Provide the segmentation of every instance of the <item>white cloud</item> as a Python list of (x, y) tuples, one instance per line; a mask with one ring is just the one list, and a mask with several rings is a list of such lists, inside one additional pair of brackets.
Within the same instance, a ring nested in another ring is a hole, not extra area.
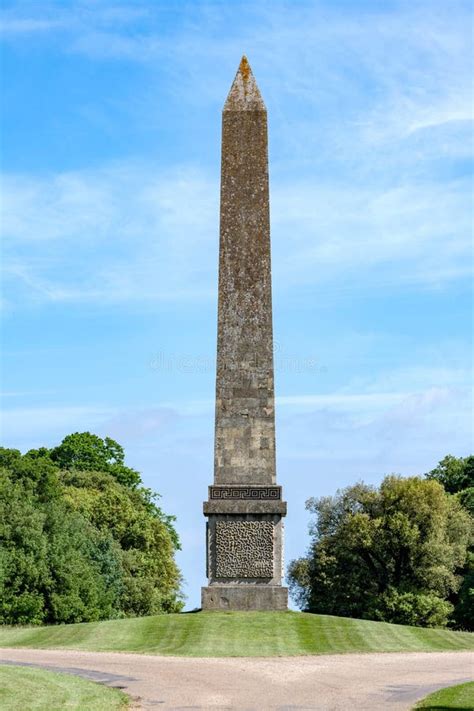
[[(466, 456), (472, 446), (470, 422), (472, 417), (472, 401), (468, 388), (443, 388), (433, 387), (418, 392), (399, 394), (380, 393), (370, 401), (355, 397), (329, 406), (323, 403), (299, 412), (280, 408), (277, 428), (279, 452), (282, 462), (294, 460), (307, 462), (312, 465), (316, 476), (321, 476), (325, 470), (348, 481), (347, 471), (354, 481), (359, 470), (361, 477), (378, 480), (384, 474), (394, 471), (407, 475), (425, 471), (450, 452), (458, 456)], [(324, 486), (330, 489), (330, 481)]]
[[(392, 424), (399, 429), (411, 426), (415, 420), (439, 416), (437, 427), (449, 426), (454, 416), (459, 417), (470, 410), (470, 371), (462, 368), (412, 366), (403, 368), (380, 369), (373, 376), (355, 377), (344, 387), (335, 389), (328, 393), (312, 393), (308, 392), (276, 395), (276, 407), (283, 425), (306, 420), (302, 437), (308, 443), (306, 429), (314, 429), (312, 421), (315, 417), (323, 429), (317, 428), (319, 438), (328, 426), (337, 421), (349, 430), (386, 428)], [(210, 399), (189, 399), (161, 402), (152, 407), (142, 408), (132, 407), (126, 410), (115, 406), (94, 404), (79, 406), (70, 406), (47, 404), (40, 407), (9, 407), (4, 410), (4, 435), (7, 442), (30, 437), (44, 437), (48, 442), (71, 431), (94, 428), (98, 432), (129, 441), (153, 439), (158, 431), (182, 436), (182, 427), (190, 433), (201, 422), (211, 422), (213, 418), (214, 400)], [(465, 434), (470, 429), (467, 417), (463, 426), (458, 431)], [(12, 395), (24, 395), (29, 393), (6, 393)], [(298, 434), (295, 444), (302, 438)]]
[[(182, 168), (161, 176), (154, 175), (148, 165), (122, 164), (93, 171), (72, 172), (35, 180), (30, 177), (13, 176), (5, 178), (2, 230), (4, 239), (4, 271), (30, 299), (52, 301), (100, 301), (110, 303), (139, 300), (161, 300), (208, 296), (215, 289), (208, 257), (210, 245), (217, 245), (218, 189), (204, 176), (191, 169)], [(196, 272), (205, 271), (206, 279), (196, 280)]]
[[(274, 213), (273, 228), (273, 241), (276, 257), (277, 278), (280, 270), (291, 281), (328, 280), (339, 274), (355, 279), (363, 274), (372, 274), (371, 285), (376, 288), (393, 282), (427, 284), (439, 284), (471, 273), (470, 260), (470, 211), (468, 207), (467, 181), (453, 181), (442, 184), (407, 184), (386, 190), (373, 185), (364, 189), (340, 185), (336, 187), (322, 184), (297, 183), (290, 186), (277, 186), (273, 194)], [(278, 271), (278, 258), (281, 254), (281, 267)]]
[(39, 33), (44, 34), (54, 32), (61, 29), (68, 45), (71, 34), (82, 36), (102, 27), (113, 26), (120, 30), (131, 27), (138, 21), (145, 19), (149, 16), (151, 7), (143, 3), (136, 3), (136, 7), (122, 7), (116, 3), (99, 0), (90, 4), (79, 0), (75, 0), (71, 3), (61, 3), (45, 0), (39, 3), (34, 0), (23, 0), (4, 9), (0, 17), (0, 31), (8, 41), (23, 40), (25, 34), (32, 35)]
[(399, 392), (352, 393), (348, 393), (342, 392), (323, 395), (304, 395), (278, 396), (276, 399), (276, 406), (290, 406), (298, 408), (304, 407), (315, 408), (332, 408), (344, 411), (358, 412), (361, 409), (365, 410), (370, 409), (374, 410), (385, 409), (401, 402), (409, 396), (409, 393)]
[[(5, 275), (16, 283), (22, 301), (96, 301), (107, 303), (214, 298), (215, 291), (218, 242), (218, 182), (193, 167), (182, 167), (157, 176), (150, 164), (119, 163), (94, 170), (78, 171), (34, 179), (30, 176), (6, 176), (4, 183), (3, 233)], [(453, 181), (442, 184), (405, 184), (386, 191), (374, 185), (352, 190), (343, 184), (322, 183), (310, 179), (292, 184), (273, 184), (272, 197), (273, 262), (275, 288), (284, 289), (304, 284), (359, 283), (363, 275), (369, 288), (380, 289), (404, 284), (437, 286), (470, 274), (470, 214), (466, 204), (467, 181)]]
[(42, 446), (52, 446), (57, 443), (65, 436), (74, 431), (93, 431), (106, 419), (113, 415), (114, 410), (106, 406), (64, 406), (47, 405), (39, 407), (22, 407), (4, 408), (1, 414), (0, 429), (4, 446), (26, 449)]
[[(280, 125), (277, 133), (286, 137), (291, 155), (297, 145), (300, 157), (311, 155), (311, 146), (339, 151), (382, 140), (397, 141), (423, 129), (472, 118), (471, 13), (471, 7), (463, 1), (437, 2), (398, 2), (385, 6), (370, 2), (367, 7), (320, 0), (316, 2), (200, 3), (176, 8), (176, 25), (170, 29), (167, 20), (169, 10), (167, 2), (138, 2), (124, 7), (112, 2), (94, 3), (94, 8), (79, 2), (62, 9), (48, 3), (28, 4), (4, 13), (4, 23), (11, 33), (67, 26), (61, 49), (96, 59), (136, 61), (148, 65), (165, 80), (170, 78), (173, 93), (181, 94), (186, 104), (222, 103), (229, 81), (229, 71), (233, 71), (241, 53), (247, 51), (258, 68), (258, 79)], [(292, 110), (295, 104), (312, 115), (307, 124)]]
[[(51, 446), (58, 443), (66, 435), (76, 431), (91, 431), (102, 436), (110, 436), (124, 442), (142, 442), (154, 438), (165, 429), (173, 429), (186, 415), (187, 405), (183, 405), (183, 413), (179, 408), (164, 404), (147, 408), (133, 408), (126, 410), (109, 405), (93, 404), (78, 406), (46, 404), (38, 407), (4, 407), (0, 421), (3, 443), (7, 446), (19, 447), (23, 449), (44, 445)], [(32, 393), (7, 393), (6, 395), (24, 396)], [(37, 391), (35, 396), (48, 394)]]
[[(368, 288), (437, 287), (470, 275), (471, 212), (468, 179), (455, 179), (447, 163), (470, 155), (471, 73), (466, 57), (470, 44), (468, 14), (464, 3), (399, 3), (386, 8), (341, 9), (331, 3), (262, 3), (237, 9), (232, 5), (196, 4), (171, 31), (165, 31), (162, 20), (167, 4), (139, 2), (131, 9), (103, 1), (92, 11), (80, 2), (55, 15), (47, 3), (38, 11), (34, 4), (5, 16), (10, 23), (63, 23), (70, 29), (62, 51), (81, 53), (90, 57), (144, 62), (167, 90), (180, 97), (185, 108), (221, 105), (239, 55), (244, 47), (255, 61), (257, 77), (270, 109), (271, 189), (274, 283), (277, 288), (311, 284), (366, 282)], [(5, 271), (18, 286), (18, 299), (12, 291), (7, 307), (13, 308), (16, 301), (97, 301), (108, 303), (209, 298), (215, 294), (216, 277), (219, 187), (215, 175), (190, 165), (157, 169), (147, 161), (119, 161), (90, 170), (59, 172), (48, 177), (6, 176), (4, 188)], [(147, 104), (151, 116), (158, 107)]]
[(65, 26), (64, 22), (60, 20), (49, 19), (19, 18), (2, 18), (0, 21), (0, 33), (6, 35), (21, 35), (40, 32), (48, 32)]

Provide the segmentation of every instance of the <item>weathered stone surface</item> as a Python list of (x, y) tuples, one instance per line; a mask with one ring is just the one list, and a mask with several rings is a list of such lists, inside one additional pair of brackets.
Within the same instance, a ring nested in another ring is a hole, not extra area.
[(245, 56), (241, 62), (223, 109), (222, 138), (220, 241), (214, 483), (209, 489), (209, 500), (204, 503), (204, 513), (208, 516), (207, 535), (207, 573), (210, 583), (202, 592), (203, 609), (287, 609), (287, 590), (281, 587), (283, 564), (283, 520), (286, 510), (280, 487), (276, 485), (273, 358), (267, 131), (267, 111)]
[[(246, 513), (219, 513), (208, 516), (207, 535), (207, 573), (210, 584), (257, 584), (280, 585), (283, 572), (283, 524), (282, 515), (277, 513)], [(260, 563), (250, 570), (245, 562), (249, 558), (242, 548), (245, 537), (245, 546)], [(272, 548), (271, 565), (267, 555), (268, 547), (264, 542), (272, 531)], [(222, 562), (235, 557), (235, 561), (229, 564)], [(262, 560), (268, 560), (269, 564), (261, 565)], [(239, 533), (242, 540), (238, 540)]]
[(282, 586), (246, 585), (215, 585), (202, 588), (201, 599), (202, 609), (219, 611), (226, 610), (246, 611), (253, 610), (270, 610), (283, 611), (288, 609), (288, 589)]
[(273, 578), (273, 549), (274, 525), (272, 521), (238, 520), (221, 520), (216, 523), (216, 578), (224, 579), (233, 578)]
[(246, 514), (278, 514), (285, 516), (287, 512), (287, 503), (283, 501), (257, 500), (256, 501), (240, 500), (213, 500), (204, 502), (203, 507), (203, 512), (205, 515), (216, 514)]
[(247, 60), (243, 58), (223, 110), (222, 139), (220, 241), (218, 317), (215, 459), (215, 484), (275, 484), (275, 443), (272, 316), (267, 132), (267, 117), (266, 110)]

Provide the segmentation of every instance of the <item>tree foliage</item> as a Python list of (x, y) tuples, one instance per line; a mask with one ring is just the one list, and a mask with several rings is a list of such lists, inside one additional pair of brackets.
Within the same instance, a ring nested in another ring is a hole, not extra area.
[(176, 611), (177, 578), (177, 568), (173, 557), (177, 544), (177, 536), (172, 524), (172, 517), (165, 516), (161, 510), (150, 501), (149, 491), (145, 489), (130, 489), (121, 485), (111, 475), (95, 472), (73, 472), (64, 472), (65, 497), (72, 509), (82, 514), (92, 526), (103, 534), (108, 532), (119, 546), (122, 576), (121, 608), (126, 615), (140, 615)]
[(474, 489), (474, 456), (472, 455), (465, 458), (457, 458), (451, 455), (447, 455), (433, 470), (426, 474), (426, 478), (436, 480), (441, 484), (447, 492), (453, 494), (465, 492), (470, 489)]
[[(474, 455), (463, 458), (457, 458), (448, 454), (444, 459), (440, 461), (436, 468), (426, 474), (426, 478), (438, 481), (442, 484), (446, 491), (456, 497), (462, 505), (469, 513), (474, 521)], [(459, 591), (451, 593), (450, 600), (454, 606), (453, 619), (456, 626), (463, 629), (474, 630), (474, 546), (471, 538), (468, 555), (465, 566), (461, 573), (463, 579)]]
[(128, 615), (142, 615), (181, 610), (182, 604), (180, 589), (181, 577), (173, 556), (179, 544), (172, 517), (165, 514), (156, 504), (157, 495), (142, 487), (139, 474), (125, 466), (122, 447), (110, 439), (102, 440), (94, 435), (77, 433), (68, 437), (57, 448), (32, 450), (23, 456), (18, 450), (0, 448), (0, 623), (29, 624), (88, 621)]
[(121, 484), (130, 488), (135, 488), (142, 482), (139, 473), (124, 464), (124, 450), (117, 442), (107, 437), (103, 439), (88, 432), (83, 433), (74, 433), (65, 437), (60, 445), (50, 450), (49, 455), (52, 461), (56, 463), (60, 469), (65, 470), (92, 471), (107, 472), (117, 479)]
[(453, 607), (447, 598), (459, 589), (462, 580), (459, 573), (465, 563), (471, 528), (470, 516), (456, 497), (447, 495), (440, 483), (434, 480), (387, 476), (378, 489), (361, 483), (338, 492), (335, 496), (307, 500), (307, 507), (315, 516), (311, 529), (311, 547), (306, 557), (292, 562), (289, 572), (290, 586), (293, 595), (301, 607), (315, 612), (426, 626), (442, 626), (446, 624)]

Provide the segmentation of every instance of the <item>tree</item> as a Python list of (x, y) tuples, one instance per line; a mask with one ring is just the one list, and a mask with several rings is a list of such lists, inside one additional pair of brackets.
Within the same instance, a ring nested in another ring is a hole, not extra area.
[(45, 602), (46, 622), (59, 622), (66, 623), (92, 621), (120, 616), (120, 600), (123, 589), (120, 548), (114, 542), (110, 533), (102, 533), (89, 524), (81, 515), (71, 511), (62, 502), (51, 508), (47, 520), (48, 560), (50, 575), (50, 584), (45, 594)]
[[(435, 480), (442, 484), (446, 491), (456, 497), (474, 521), (474, 456), (469, 456), (465, 458), (457, 458), (448, 454), (444, 459), (440, 461), (436, 468), (425, 475), (428, 479)], [(474, 547), (471, 539), (469, 552), (464, 569), (460, 573), (462, 581), (459, 591), (453, 591), (450, 597), (450, 601), (454, 606), (453, 618), (456, 627), (474, 631)]]
[[(101, 534), (82, 518), (70, 510), (61, 498), (41, 502), (36, 484), (23, 477), (15, 481), (3, 470), (0, 480), (0, 622), (11, 624), (25, 623), (89, 621), (113, 616), (113, 611), (121, 591), (119, 584), (120, 568), (118, 549), (114, 549), (110, 534)], [(104, 549), (110, 555), (104, 556)]]
[(108, 437), (104, 439), (88, 432), (74, 433), (65, 437), (60, 445), (50, 450), (49, 455), (52, 461), (56, 463), (61, 470), (93, 471), (106, 472), (112, 475), (122, 484), (130, 488), (135, 488), (142, 482), (138, 472), (124, 464), (124, 450), (117, 442)]
[(44, 589), (49, 585), (50, 577), (49, 573), (47, 540), (44, 534), (45, 513), (36, 504), (34, 494), (31, 487), (26, 487), (22, 481), (15, 481), (4, 469), (0, 476), (0, 623), (25, 623), (40, 624), (45, 618), (45, 606)]
[(164, 513), (156, 503), (158, 495), (142, 486), (139, 474), (125, 465), (123, 449), (109, 437), (104, 440), (89, 433), (74, 433), (53, 449), (41, 448), (22, 455), (18, 450), (0, 448), (0, 624), (78, 622), (128, 615), (141, 615), (182, 610), (181, 577), (174, 558), (179, 542), (173, 517)]
[(139, 615), (179, 611), (182, 607), (180, 592), (181, 577), (174, 559), (174, 552), (178, 544), (176, 532), (172, 526), (172, 517), (166, 515), (149, 500), (149, 490), (135, 489), (131, 490), (121, 485), (110, 475), (102, 472), (81, 472), (73, 471), (63, 473), (65, 499), (73, 510), (81, 513), (92, 526), (103, 533), (109, 532), (120, 548), (122, 571), (122, 593), (120, 603), (121, 610), (127, 615)]
[(466, 565), (463, 571), (463, 580), (457, 596), (454, 600), (454, 608), (453, 617), (455, 622), (455, 626), (461, 629), (474, 631), (474, 549), (471, 547)]
[(429, 479), (433, 479), (439, 482), (445, 489), (449, 493), (453, 494), (464, 491), (474, 486), (474, 456), (470, 456), (465, 458), (457, 458), (451, 455), (447, 455), (434, 469), (425, 475)]
[(314, 612), (372, 619), (425, 626), (441, 626), (446, 624), (453, 607), (446, 598), (462, 583), (458, 573), (465, 561), (470, 532), (470, 517), (456, 498), (448, 496), (438, 481), (388, 476), (377, 489), (361, 483), (338, 492), (335, 496), (308, 500), (306, 506), (316, 517), (310, 529), (312, 540), (308, 556), (290, 564), (289, 577), (292, 594), (302, 607)]

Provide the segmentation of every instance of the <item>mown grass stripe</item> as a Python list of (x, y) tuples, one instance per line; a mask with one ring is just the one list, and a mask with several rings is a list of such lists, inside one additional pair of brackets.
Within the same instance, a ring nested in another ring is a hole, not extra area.
[(0, 665), (0, 708), (4, 711), (18, 711), (22, 710), (35, 711), (51, 711), (55, 709), (67, 709), (71, 711), (123, 711), (128, 707), (128, 697), (119, 690), (111, 689), (93, 682), (67, 674), (16, 666)]
[(156, 654), (194, 656), (264, 656), (364, 652), (467, 650), (474, 649), (474, 635), (466, 632), (417, 628), (364, 620), (290, 612), (224, 612), (186, 614), (115, 620), (105, 622), (32, 628), (0, 627), (0, 646), (78, 649), (96, 651), (127, 651)]

